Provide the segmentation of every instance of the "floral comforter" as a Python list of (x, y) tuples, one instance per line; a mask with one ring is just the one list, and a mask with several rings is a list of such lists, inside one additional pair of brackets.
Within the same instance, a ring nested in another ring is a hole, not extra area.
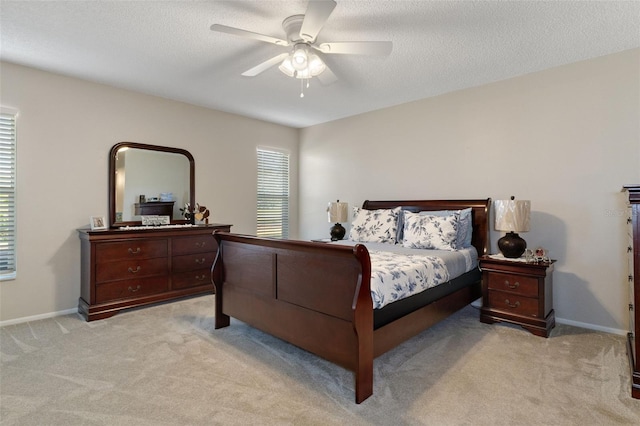
[[(455, 251), (406, 248), (398, 244), (376, 243), (365, 243), (371, 259), (371, 275), (370, 286), (374, 309), (379, 309), (386, 305), (447, 282), (477, 267), (478, 263), (478, 255), (476, 249), (472, 247)], [(349, 240), (341, 240), (333, 243), (334, 244), (354, 246), (356, 242)]]
[(390, 303), (407, 297), (443, 283), (449, 281), (450, 277), (447, 267), (442, 259), (436, 256), (401, 254), (383, 251), (371, 251), (370, 256), (372, 269), (371, 274), (371, 293), (375, 310)]

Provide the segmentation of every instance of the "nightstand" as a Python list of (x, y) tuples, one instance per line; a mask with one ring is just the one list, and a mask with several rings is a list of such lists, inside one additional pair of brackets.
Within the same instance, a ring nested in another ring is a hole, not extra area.
[(480, 321), (484, 323), (507, 322), (521, 326), (537, 336), (548, 337), (551, 330), (555, 325), (555, 317), (552, 301), (552, 281), (553, 265), (555, 261), (534, 263), (497, 259), (486, 256), (482, 256), (479, 263), (482, 273), (482, 295), (483, 303), (481, 308)]

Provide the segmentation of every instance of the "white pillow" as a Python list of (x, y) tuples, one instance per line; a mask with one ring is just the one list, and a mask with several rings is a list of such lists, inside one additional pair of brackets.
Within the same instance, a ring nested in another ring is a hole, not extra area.
[(457, 235), (459, 224), (459, 214), (455, 213), (448, 216), (438, 216), (426, 214), (423, 211), (421, 214), (404, 211), (404, 225), (402, 246), (409, 248), (448, 250), (450, 251), (458, 249)]
[(358, 242), (374, 242), (395, 244), (396, 240), (398, 222), (398, 218), (401, 210), (400, 207), (392, 209), (366, 210), (356, 207), (353, 210), (353, 219), (349, 235), (350, 240)]

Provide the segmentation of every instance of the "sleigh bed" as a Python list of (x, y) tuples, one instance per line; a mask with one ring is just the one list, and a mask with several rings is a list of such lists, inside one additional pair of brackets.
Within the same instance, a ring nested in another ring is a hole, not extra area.
[[(352, 371), (355, 375), (355, 399), (358, 404), (373, 394), (373, 359), (450, 315), (480, 297), (480, 274), (477, 267), (436, 286), (376, 309), (371, 291), (372, 267), (367, 243), (341, 244), (269, 239), (216, 231), (214, 236), (218, 244), (218, 253), (212, 269), (212, 278), (215, 288), (215, 329), (229, 326), (232, 317)], [(458, 211), (471, 208), (470, 244), (480, 257), (488, 252), (489, 240), (489, 215), (490, 199), (472, 200), (364, 201), (362, 209), (366, 211), (397, 209), (432, 216), (427, 212)]]

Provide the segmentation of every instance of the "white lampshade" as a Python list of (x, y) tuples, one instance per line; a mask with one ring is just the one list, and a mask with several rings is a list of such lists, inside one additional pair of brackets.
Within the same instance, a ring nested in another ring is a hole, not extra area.
[(511, 200), (497, 200), (494, 202), (495, 220), (495, 229), (498, 231), (513, 232), (528, 232), (530, 229), (530, 200), (515, 200), (513, 196)]
[(344, 202), (339, 202), (339, 200), (335, 202), (329, 202), (327, 210), (328, 214), (328, 222), (335, 223), (339, 223), (348, 221), (348, 203)]

